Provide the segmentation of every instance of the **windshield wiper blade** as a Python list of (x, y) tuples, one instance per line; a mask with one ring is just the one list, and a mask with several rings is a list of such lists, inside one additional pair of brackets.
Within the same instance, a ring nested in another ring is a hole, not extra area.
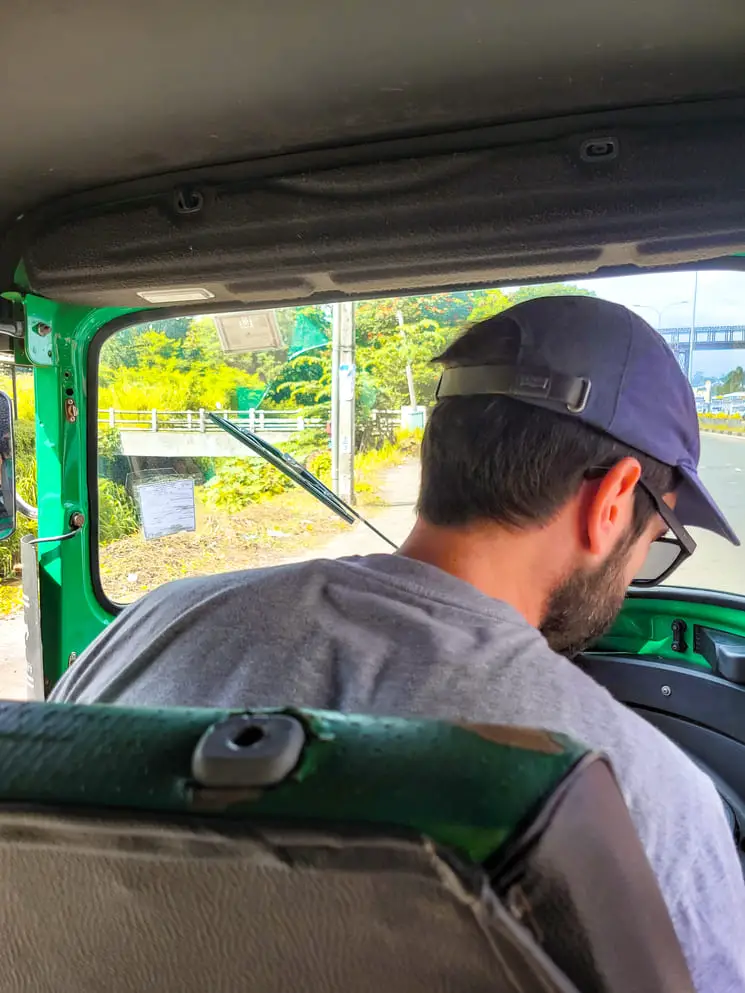
[(305, 467), (290, 455), (277, 448), (249, 430), (237, 426), (225, 418), (211, 412), (209, 418), (226, 432), (283, 473), (349, 524), (359, 521), (367, 527), (396, 551), (397, 546), (372, 524), (333, 492)]

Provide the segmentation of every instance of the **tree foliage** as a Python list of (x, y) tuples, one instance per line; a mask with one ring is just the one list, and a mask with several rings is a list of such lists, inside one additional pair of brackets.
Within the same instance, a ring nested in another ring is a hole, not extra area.
[[(262, 405), (269, 409), (330, 408), (332, 307), (321, 305), (278, 310), (276, 315), (283, 346), (271, 352), (223, 353), (214, 321), (210, 317), (169, 319), (116, 332), (104, 345), (99, 376), (99, 407), (138, 411), (154, 409), (189, 410), (236, 407), (239, 387), (265, 391)], [(358, 417), (363, 420), (374, 407), (393, 410), (410, 401), (406, 365), (411, 368), (417, 403), (432, 404), (440, 369), (433, 362), (465, 325), (487, 318), (514, 304), (538, 296), (590, 292), (569, 284), (548, 284), (505, 291), (497, 289), (439, 293), (420, 297), (396, 297), (360, 302), (356, 307), (357, 370), (356, 393)]]
[(487, 289), (474, 294), (474, 306), (469, 315), (469, 323), (474, 323), (488, 318), (512, 306), (534, 299), (550, 296), (585, 296), (596, 297), (595, 292), (569, 283), (546, 283), (542, 284), (523, 286), (513, 290)]
[(522, 303), (528, 300), (550, 296), (583, 296), (596, 297), (597, 293), (586, 288), (582, 288), (570, 283), (544, 283), (540, 284), (523, 286), (510, 293), (510, 305)]
[[(145, 411), (153, 409), (185, 411), (221, 407), (229, 409), (235, 405), (236, 392), (239, 387), (261, 388), (266, 384), (257, 373), (247, 371), (229, 362), (222, 351), (213, 320), (205, 318), (191, 320), (185, 330), (177, 337), (173, 328), (170, 332), (159, 325), (138, 326), (113, 335), (103, 346), (99, 371), (99, 409), (115, 409), (133, 411)], [(118, 339), (120, 333), (128, 336), (123, 350)]]
[(511, 306), (513, 302), (512, 298), (500, 289), (490, 289), (479, 292), (474, 302), (474, 306), (469, 315), (468, 323), (473, 324), (489, 318), (501, 312)]
[(745, 371), (742, 366), (738, 366), (727, 374), (721, 381), (719, 392), (723, 394), (745, 391)]

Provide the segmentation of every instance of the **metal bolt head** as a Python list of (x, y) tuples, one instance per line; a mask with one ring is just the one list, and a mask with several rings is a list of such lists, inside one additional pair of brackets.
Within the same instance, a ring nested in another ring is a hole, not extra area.
[(70, 518), (70, 524), (71, 528), (78, 530), (84, 526), (85, 522), (85, 515), (81, 512), (74, 512)]
[(672, 691), (671, 687), (668, 685), (663, 685), (661, 688), (661, 692), (663, 696), (668, 697), (671, 695)]

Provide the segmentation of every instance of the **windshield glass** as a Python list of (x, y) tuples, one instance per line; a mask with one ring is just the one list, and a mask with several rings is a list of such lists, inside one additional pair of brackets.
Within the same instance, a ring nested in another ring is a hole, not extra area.
[[(285, 453), (342, 497), (354, 494), (355, 508), (388, 538), (400, 543), (412, 523), (416, 498), (418, 447), (439, 374), (430, 361), (467, 325), (535, 295), (590, 293), (633, 308), (660, 332), (674, 350), (694, 389), (702, 434), (701, 477), (737, 533), (745, 538), (745, 274), (704, 271), (643, 275), (361, 302), (354, 309), (352, 336), (357, 354), (347, 350), (335, 367), (331, 344), (338, 308), (323, 306), (215, 316), (166, 318), (115, 331), (100, 347), (98, 374), (98, 475), (99, 581), (104, 596), (124, 604), (171, 579), (283, 562), (310, 556), (385, 552), (390, 546), (355, 520), (352, 525), (315, 497), (308, 476), (305, 493), (235, 435), (252, 434)], [(698, 548), (666, 583), (745, 594), (745, 551), (708, 532), (692, 528)], [(332, 409), (333, 380), (343, 414), (341, 422)]]

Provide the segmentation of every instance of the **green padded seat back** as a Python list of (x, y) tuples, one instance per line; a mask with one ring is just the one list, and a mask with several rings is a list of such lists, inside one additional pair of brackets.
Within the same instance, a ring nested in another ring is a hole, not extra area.
[[(91, 705), (0, 704), (0, 797), (7, 802), (39, 802), (73, 808), (78, 806), (195, 815), (243, 821), (270, 818), (408, 828), (477, 861), (487, 858), (522, 823), (588, 751), (563, 736), (512, 728), (473, 729), (435, 721), (374, 718), (307, 711), (296, 715), (307, 731), (301, 758), (279, 788), (258, 790), (201, 785), (193, 777), (192, 759), (203, 734), (232, 714), (214, 710), (136, 709)], [(242, 757), (236, 749), (235, 764), (239, 768)]]
[[(223, 993), (304, 991), (308, 993), (439, 993), (504, 993), (615, 993), (619, 989), (688, 991), (664, 922), (660, 926), (672, 986), (659, 985), (661, 967), (654, 956), (641, 978), (607, 940), (583, 933), (595, 926), (594, 887), (554, 874), (568, 845), (577, 857), (575, 809), (589, 822), (598, 797), (615, 830), (630, 823), (607, 763), (562, 736), (539, 731), (292, 711), (239, 714), (204, 710), (153, 710), (43, 704), (0, 704), (0, 928), (0, 973), (7, 993)], [(602, 840), (586, 866), (591, 875), (605, 858)]]

